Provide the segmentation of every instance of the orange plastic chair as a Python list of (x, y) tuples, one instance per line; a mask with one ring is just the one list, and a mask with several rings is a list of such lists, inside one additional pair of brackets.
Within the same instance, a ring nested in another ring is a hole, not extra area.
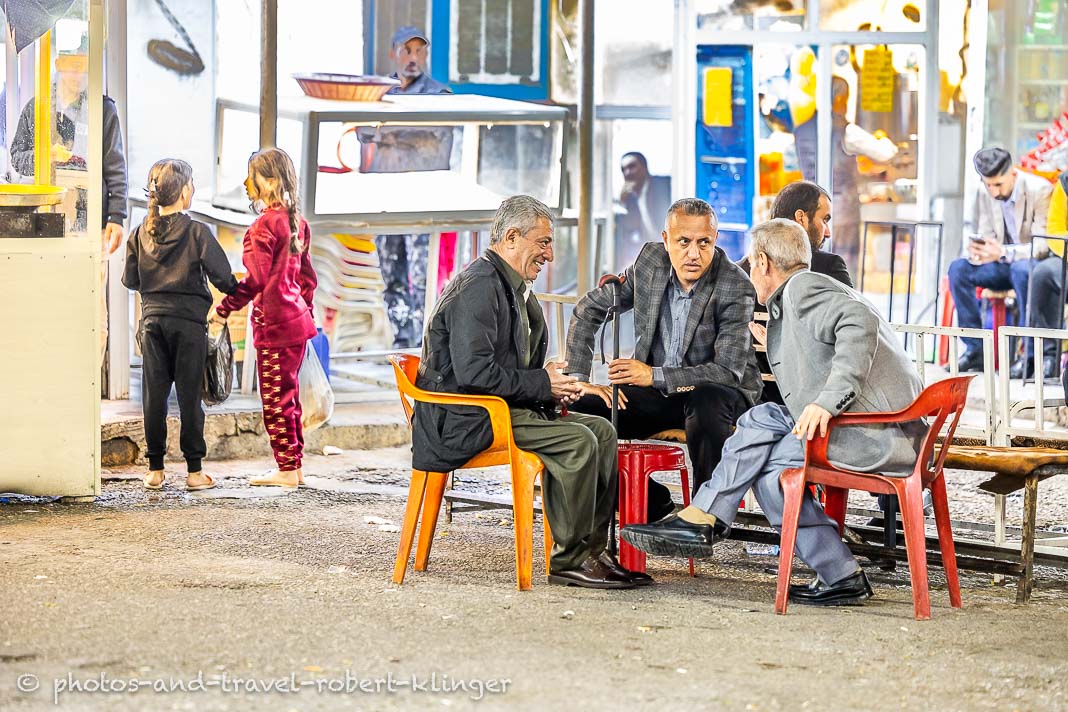
[[(393, 366), (402, 404), (411, 427), (414, 402), (482, 407), (489, 412), (494, 437), (490, 446), (466, 463), (461, 469), (507, 465), (511, 468), (517, 580), (518, 590), (530, 590), (532, 577), (533, 505), (535, 479), (543, 473), (544, 465), (537, 456), (516, 446), (513, 436), (509, 409), (505, 400), (495, 396), (479, 396), (430, 392), (417, 388), (414, 384), (420, 363), (419, 356), (396, 354), (388, 357)], [(398, 584), (403, 583), (417, 525), (419, 534), (414, 567), (417, 572), (426, 570), (448, 473), (413, 470), (399, 546), (392, 581)], [(544, 518), (544, 537), (547, 574), (552, 546), (552, 538), (548, 520)]]
[[(975, 376), (960, 376), (939, 381), (925, 388), (910, 406), (894, 413), (847, 413), (831, 418), (826, 436), (817, 435), (807, 443), (804, 467), (784, 470), (780, 476), (784, 499), (779, 568), (775, 607), (777, 613), (786, 614), (790, 581), (798, 524), (805, 484), (824, 484), (827, 494), (826, 512), (844, 529), (847, 496), (850, 489), (882, 494), (897, 494), (900, 503), (916, 620), (930, 619), (930, 596), (928, 583), (923, 505), (923, 488), (931, 489), (939, 540), (951, 606), (960, 609), (961, 601), (955, 554), (943, 470), (943, 465), (967, 396), (969, 382)], [(913, 421), (924, 417), (931, 418), (914, 470), (906, 477), (892, 477), (876, 473), (861, 473), (834, 467), (827, 459), (828, 436), (834, 427)], [(936, 439), (948, 419), (949, 427), (937, 456), (932, 458)]]

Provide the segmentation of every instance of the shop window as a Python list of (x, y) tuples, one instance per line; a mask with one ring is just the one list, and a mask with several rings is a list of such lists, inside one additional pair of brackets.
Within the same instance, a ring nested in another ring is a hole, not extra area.
[(924, 15), (925, 2), (921, 0), (820, 0), (820, 16), (819, 29), (829, 31), (874, 31), (897, 32), (921, 32), (925, 30), (927, 19)]
[(451, 16), (449, 49), (450, 53), (448, 80), (450, 84), (516, 84), (537, 85), (542, 82), (542, 0), (454, 0)]
[[(595, 80), (595, 101), (599, 104), (638, 106), (670, 106), (672, 102), (672, 64), (674, 33), (674, 5), (668, 2), (651, 3), (646, 0), (615, 0), (611, 3), (601, 2), (595, 6), (595, 61), (597, 69)], [(642, 31), (638, 34), (634, 30), (635, 18), (641, 18)]]
[(733, 0), (697, 0), (695, 4), (698, 28), (721, 31), (767, 30), (776, 31), (796, 31), (803, 28), (805, 20), (805, 0), (749, 0), (745, 1)]

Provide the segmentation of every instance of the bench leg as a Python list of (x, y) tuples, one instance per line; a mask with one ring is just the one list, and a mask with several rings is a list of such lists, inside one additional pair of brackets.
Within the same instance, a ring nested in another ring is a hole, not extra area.
[[(1006, 536), (1006, 496), (1002, 494), (996, 494), (994, 498), (995, 519), (994, 526), (994, 544), (999, 547), (1005, 544)], [(1001, 584), (1004, 580), (1003, 574), (995, 574), (992, 581), (996, 584)]]
[(1030, 598), (1033, 586), (1033, 569), (1036, 521), (1037, 515), (1037, 501), (1038, 479), (1037, 475), (1033, 474), (1026, 478), (1024, 494), (1023, 531), (1021, 547), (1021, 563), (1023, 570), (1018, 582), (1016, 602), (1020, 604), (1027, 603)]

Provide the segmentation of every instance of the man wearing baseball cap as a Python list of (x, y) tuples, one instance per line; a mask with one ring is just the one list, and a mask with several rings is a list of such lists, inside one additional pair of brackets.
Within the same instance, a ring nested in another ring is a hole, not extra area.
[(429, 41), (423, 31), (413, 26), (403, 26), (396, 30), (392, 39), (390, 57), (395, 66), (396, 70), (392, 77), (400, 80), (401, 85), (392, 89), (389, 93), (418, 94), (431, 94), (452, 93), (448, 87), (430, 77), (426, 72), (429, 47)]

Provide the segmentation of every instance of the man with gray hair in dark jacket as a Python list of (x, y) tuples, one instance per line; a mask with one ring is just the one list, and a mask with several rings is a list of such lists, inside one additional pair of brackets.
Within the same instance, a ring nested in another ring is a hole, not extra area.
[[(577, 401), (580, 391), (577, 379), (563, 374), (566, 363), (546, 362), (547, 326), (531, 286), (547, 262), (553, 261), (553, 214), (544, 204), (529, 196), (518, 195), (505, 200), (496, 213), (487, 252), (450, 281), (430, 319), (416, 386), (429, 391), (497, 396), (508, 402), (515, 445), (538, 456), (545, 468), (542, 475), (544, 510), (555, 541), (550, 560), (549, 583), (593, 588), (622, 589), (652, 582), (647, 575), (624, 570), (606, 549), (608, 529), (614, 511), (617, 470), (616, 439), (610, 423), (602, 418), (574, 413), (561, 414), (557, 408)], [(413, 427), (413, 468), (430, 473), (446, 473), (461, 466), (492, 443), (493, 433), (488, 415), (483, 409), (416, 403)]]
[[(739, 420), (736, 431), (727, 442), (718, 467), (687, 509), (659, 523), (623, 527), (622, 539), (647, 553), (675, 556), (711, 556), (713, 543), (728, 536), (740, 500), (751, 487), (771, 526), (781, 527), (784, 500), (779, 478), (783, 470), (804, 465), (805, 443), (818, 431), (825, 435), (830, 418), (843, 412), (891, 412), (910, 405), (923, 386), (892, 328), (860, 294), (830, 277), (810, 271), (811, 247), (803, 229), (793, 220), (774, 219), (752, 229), (750, 253), (751, 274), (759, 301), (768, 307), (767, 350), (769, 361), (783, 393), (785, 404), (765, 403), (748, 410)], [(807, 491), (800, 514), (796, 546), (798, 554), (819, 576), (808, 586), (791, 586), (790, 601), (812, 605), (858, 604), (872, 595), (872, 589), (835, 525)], [(907, 474), (914, 466), (925, 425), (916, 421), (902, 424), (838, 428), (830, 434), (828, 454), (832, 463), (857, 471)]]

